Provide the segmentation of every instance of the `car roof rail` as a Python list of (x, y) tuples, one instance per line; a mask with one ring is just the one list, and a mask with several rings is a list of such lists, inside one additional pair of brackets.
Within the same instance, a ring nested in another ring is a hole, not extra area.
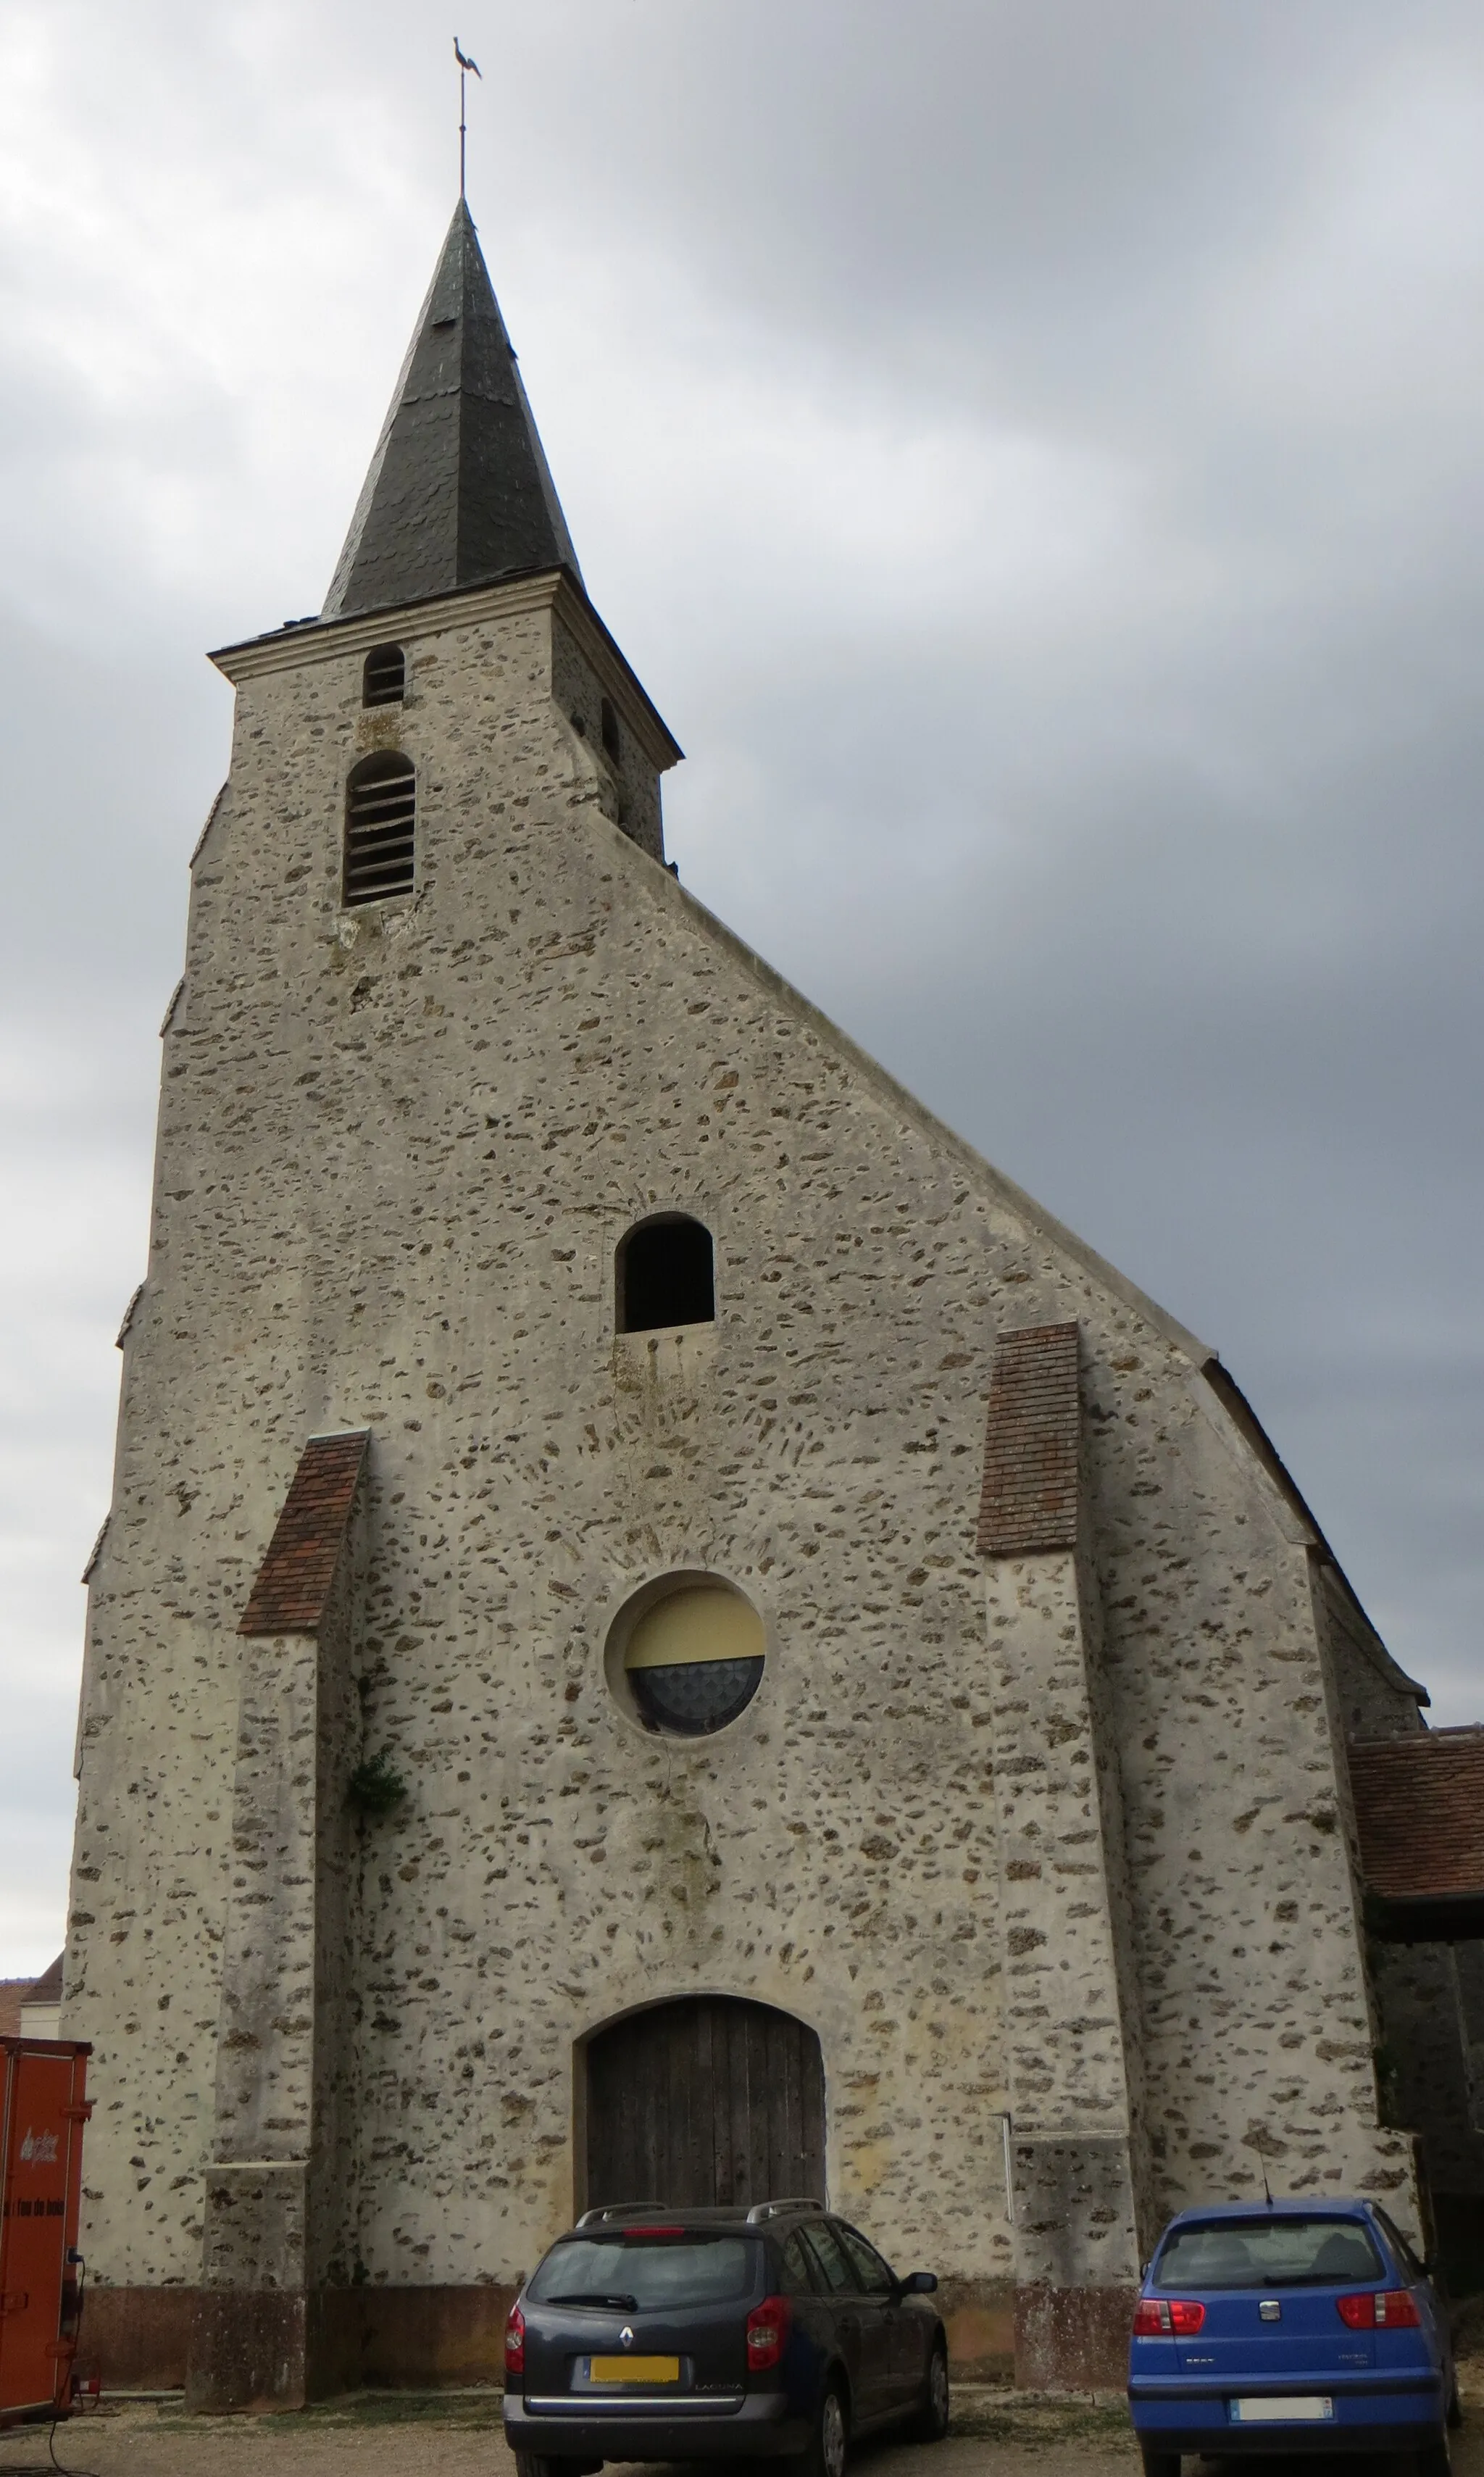
[(825, 2212), (828, 2207), (823, 2200), (816, 2196), (795, 2196), (773, 2199), (753, 2205), (746, 2213), (746, 2224), (757, 2224), (786, 2211), (803, 2209)]
[(655, 2213), (669, 2207), (652, 2200), (623, 2205), (605, 2206), (588, 2210), (575, 2221), (577, 2231), (608, 2221), (618, 2219), (636, 2213)]

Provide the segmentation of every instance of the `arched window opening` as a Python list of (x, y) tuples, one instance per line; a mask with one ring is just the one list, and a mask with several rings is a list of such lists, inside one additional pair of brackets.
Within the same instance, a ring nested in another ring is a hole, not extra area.
[(668, 1215), (641, 1224), (621, 1242), (617, 1258), (617, 1330), (632, 1334), (716, 1320), (713, 1240), (706, 1226), (688, 1216)]
[(398, 753), (387, 752), (369, 756), (355, 766), (348, 779), (344, 842), (343, 903), (349, 908), (413, 891), (415, 875), (415, 769), (411, 760)]
[(621, 744), (617, 715), (612, 701), (605, 696), (601, 703), (600, 729), (602, 744), (605, 754), (616, 765), (621, 760)]
[(405, 695), (405, 655), (399, 645), (386, 645), (372, 649), (366, 656), (363, 677), (363, 705), (367, 708), (402, 702)]

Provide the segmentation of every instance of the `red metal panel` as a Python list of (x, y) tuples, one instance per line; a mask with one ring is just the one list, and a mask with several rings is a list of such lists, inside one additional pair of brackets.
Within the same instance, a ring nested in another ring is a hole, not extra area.
[(69, 2400), (79, 2285), (71, 2263), (78, 2233), (83, 2126), (88, 2112), (85, 2091), (88, 2047), (70, 2041), (0, 2039), (0, 2427), (30, 2417), (64, 2412)]

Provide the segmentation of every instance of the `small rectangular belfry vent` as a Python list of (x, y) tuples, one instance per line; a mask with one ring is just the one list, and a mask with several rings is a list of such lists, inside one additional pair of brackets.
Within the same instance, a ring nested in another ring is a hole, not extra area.
[(395, 645), (385, 645), (371, 649), (365, 660), (363, 676), (363, 707), (369, 708), (403, 702), (405, 695), (405, 659), (402, 647)]
[(347, 787), (343, 871), (343, 903), (351, 907), (413, 891), (415, 881), (415, 769), (410, 758), (387, 751), (365, 758), (352, 770)]

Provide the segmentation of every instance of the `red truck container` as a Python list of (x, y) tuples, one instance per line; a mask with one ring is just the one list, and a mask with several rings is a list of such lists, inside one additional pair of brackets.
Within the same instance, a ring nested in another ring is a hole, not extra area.
[(83, 2128), (91, 2108), (85, 2091), (88, 2045), (60, 2040), (0, 2038), (0, 2428), (56, 2417), (69, 2412), (81, 2290), (77, 2255)]

